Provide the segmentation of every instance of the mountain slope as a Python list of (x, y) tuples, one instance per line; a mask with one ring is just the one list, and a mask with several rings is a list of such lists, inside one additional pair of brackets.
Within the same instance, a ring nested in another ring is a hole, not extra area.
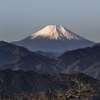
[(100, 42), (96, 44), (96, 45), (100, 45)]
[(0, 41), (0, 65), (11, 61), (17, 58), (17, 57), (26, 55), (31, 54), (37, 54), (33, 52), (31, 52), (27, 49), (23, 47), (18, 46), (13, 44), (2, 41)]
[(0, 85), (2, 90), (3, 88), (2, 93), (19, 93), (23, 91), (28, 92), (35, 93), (33, 92), (40, 91), (44, 91), (46, 89), (50, 88), (54, 86), (60, 86), (54, 83), (53, 85), (52, 83), (52, 86), (46, 83), (46, 82), (50, 80), (50, 78), (46, 76), (42, 75), (39, 74), (33, 71), (31, 71), (25, 72), (21, 70), (17, 71), (13, 71), (8, 69), (4, 70), (0, 70)]
[(69, 40), (74, 40), (72, 39), (77, 40), (83, 39), (83, 38), (77, 35), (76, 35), (72, 32), (66, 29), (60, 25), (50, 25), (48, 26), (47, 26), (43, 29), (37, 32), (36, 33), (31, 35), (31, 37), (30, 35), (31, 39), (37, 38), (41, 36), (41, 37), (51, 39), (60, 40), (64, 41), (68, 39)]
[[(45, 91), (49, 89), (60, 88), (58, 87), (65, 89), (66, 89), (68, 84), (66, 81), (66, 84), (62, 82), (60, 82), (60, 83), (55, 80), (58, 80), (59, 78), (59, 76), (63, 78), (63, 77), (66, 78), (67, 81), (72, 79), (71, 78), (70, 76), (78, 77), (77, 78), (77, 80), (81, 80), (79, 81), (82, 82), (84, 81), (84, 84), (87, 84), (89, 82), (94, 83), (98, 83), (99, 81), (93, 78), (83, 74), (84, 73), (74, 73), (66, 75), (57, 73), (50, 74), (44, 75), (39, 74), (33, 71), (28, 71), (26, 72), (21, 70), (17, 71), (13, 71), (8, 69), (4, 70), (0, 70), (0, 89), (3, 91), (0, 93), (19, 93), (23, 91), (25, 92), (34, 93), (34, 92), (36, 93), (38, 91)], [(53, 79), (54, 81), (54, 82), (52, 81)]]
[(62, 72), (65, 73), (79, 72), (83, 72), (87, 74), (87, 75), (91, 75), (91, 76), (96, 78), (100, 78), (99, 76), (100, 72), (100, 46), (98, 45), (92, 47), (88, 47), (84, 49), (79, 49), (71, 51), (69, 51), (65, 53), (58, 58), (56, 62), (58, 67), (62, 68)]
[(42, 55), (50, 59), (54, 59), (58, 57), (56, 56), (54, 56), (56, 55), (49, 52), (37, 51), (35, 53)]
[(23, 47), (20, 46), (20, 47), (16, 45), (6, 42), (2, 41), (0, 41), (0, 50), (2, 50), (10, 54), (13, 54), (17, 56), (21, 56), (29, 54), (31, 54), (31, 52), (27, 49)]
[(19, 41), (13, 42), (11, 43), (21, 46), (23, 46), (29, 49), (29, 50), (40, 51), (49, 52), (47, 51), (54, 52), (62, 52), (66, 50), (70, 50), (78, 48), (82, 48), (93, 45), (94, 43), (94, 42), (87, 40), (79, 36), (65, 28), (60, 25), (51, 25), (47, 26), (41, 30), (35, 33), (24, 39)]
[(25, 70), (23, 71), (31, 70), (36, 71), (41, 70), (53, 72), (57, 72), (58, 69), (56, 69), (55, 64), (54, 64), (52, 59), (49, 59), (45, 57), (40, 55), (36, 55), (30, 54), (31, 55), (22, 56), (17, 58), (11, 62), (9, 62), (0, 66), (0, 69), (5, 69), (20, 70)]
[(12, 54), (10, 54), (2, 50), (0, 50), (0, 65), (4, 64), (5, 63), (9, 62), (15, 59), (16, 57)]

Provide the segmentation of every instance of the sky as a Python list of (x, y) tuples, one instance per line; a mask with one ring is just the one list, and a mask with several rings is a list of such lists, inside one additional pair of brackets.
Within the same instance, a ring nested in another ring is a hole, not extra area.
[(61, 25), (78, 35), (79, 35), (89, 40), (96, 42), (100, 42), (100, 0), (0, 0), (0, 41), (3, 41), (1, 40), (8, 42), (17, 41), (21, 40), (38, 31), (48, 25)]

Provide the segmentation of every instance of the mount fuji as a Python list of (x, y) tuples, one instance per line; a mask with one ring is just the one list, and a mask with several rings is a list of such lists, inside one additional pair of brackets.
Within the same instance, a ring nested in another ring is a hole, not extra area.
[(22, 40), (13, 42), (11, 43), (21, 46), (23, 46), (27, 48), (32, 51), (40, 51), (49, 52), (47, 51), (54, 52), (62, 52), (66, 50), (71, 50), (79, 48), (82, 48), (94, 45), (95, 43), (86, 39), (82, 37), (77, 35), (64, 27), (60, 25), (49, 25), (39, 31), (33, 34)]

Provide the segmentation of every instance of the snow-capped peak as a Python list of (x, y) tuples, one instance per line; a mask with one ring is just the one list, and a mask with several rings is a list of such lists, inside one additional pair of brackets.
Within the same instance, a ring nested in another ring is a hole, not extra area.
[(59, 40), (63, 40), (63, 41), (67, 39), (68, 40), (73, 40), (71, 39), (78, 40), (82, 39), (83, 38), (79, 36), (68, 30), (62, 26), (60, 25), (49, 25), (47, 26), (41, 30), (35, 33), (30, 36), (32, 40), (33, 39), (39, 37), (47, 38), (52, 39)]

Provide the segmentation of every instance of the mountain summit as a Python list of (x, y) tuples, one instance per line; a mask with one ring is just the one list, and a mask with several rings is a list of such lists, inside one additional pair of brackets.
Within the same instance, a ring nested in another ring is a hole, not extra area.
[(31, 39), (38, 38), (36, 37), (41, 37), (50, 39), (59, 40), (65, 41), (66, 40), (74, 40), (72, 39), (77, 40), (83, 39), (82, 38), (76, 35), (72, 32), (63, 27), (64, 26), (58, 25), (50, 25), (48, 26), (47, 26), (41, 30), (37, 32), (36, 33), (31, 35)]
[(44, 51), (48, 52), (46, 51), (55, 52), (62, 52), (66, 50), (71, 50), (79, 48), (82, 48), (93, 45), (95, 43), (91, 41), (90, 41), (79, 36), (69, 30), (64, 27), (60, 25), (49, 25), (39, 31), (22, 40), (16, 42), (12, 42), (12, 43), (20, 46), (24, 46), (30, 50), (35, 51), (43, 51), (46, 52)]

